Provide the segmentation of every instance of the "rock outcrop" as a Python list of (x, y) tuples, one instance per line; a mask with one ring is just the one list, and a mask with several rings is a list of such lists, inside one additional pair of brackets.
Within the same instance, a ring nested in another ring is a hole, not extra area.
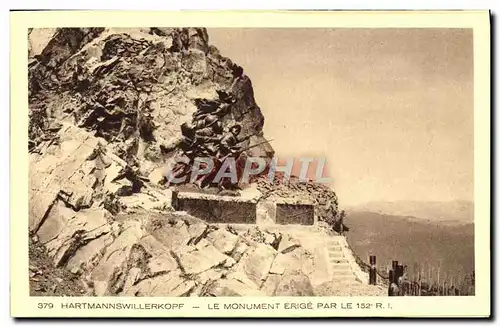
[(66, 222), (57, 221), (63, 216), (60, 210), (66, 208), (64, 202), (60, 200), (51, 208), (48, 218), (32, 238), (45, 247), (54, 267), (64, 268), (84, 285), (85, 295), (108, 296), (271, 296), (289, 295), (305, 296), (314, 294), (311, 280), (316, 272), (314, 260), (310, 253), (299, 245), (290, 248), (289, 236), (278, 238), (274, 246), (289, 251), (280, 251), (268, 244), (259, 241), (262, 236), (267, 239), (274, 239), (276, 234), (250, 227), (244, 231), (236, 231), (231, 228), (206, 224), (202, 221), (178, 212), (169, 213), (142, 209), (133, 214), (128, 212), (113, 216), (104, 214), (106, 209), (82, 209), (77, 214), (65, 216)]
[[(262, 131), (264, 118), (254, 99), (251, 81), (244, 73), (242, 68), (220, 54), (218, 50), (209, 44), (206, 30), (202, 28), (144, 28), (140, 29), (67, 28), (63, 29), (30, 30), (29, 93), (30, 120), (29, 129), (30, 173), (29, 206), (29, 230), (32, 247), (44, 250), (48, 268), (66, 271), (60, 276), (69, 276), (78, 294), (101, 296), (117, 295), (130, 296), (307, 296), (315, 294), (315, 276), (324, 275), (324, 263), (292, 236), (254, 227), (237, 230), (228, 226), (210, 224), (172, 208), (172, 191), (159, 184), (165, 164), (172, 154), (168, 151), (181, 137), (180, 125), (192, 119), (198, 101), (216, 101), (220, 94), (231, 94), (236, 100), (230, 111), (221, 118), (224, 128), (236, 120), (242, 127), (242, 136), (252, 135), (244, 146), (265, 141)], [(326, 204), (324, 189), (311, 186), (297, 186), (296, 192), (308, 193), (320, 204)], [(281, 196), (281, 186), (260, 184), (260, 189), (267, 196)], [(267, 143), (254, 148), (259, 155), (272, 156), (274, 151)], [(44, 271), (48, 269), (34, 267), (32, 271)]]
[[(110, 143), (106, 146), (128, 163), (140, 167), (146, 178), (165, 162), (160, 146), (167, 148), (181, 137), (180, 126), (191, 119), (191, 115), (196, 111), (196, 100), (218, 100), (220, 92), (231, 94), (236, 100), (230, 111), (221, 119), (224, 127), (234, 120), (242, 126), (241, 136), (254, 135), (243, 145), (256, 144), (264, 140), (262, 132), (264, 118), (254, 99), (251, 81), (243, 72), (242, 68), (220, 54), (216, 48), (209, 45), (206, 30), (202, 28), (155, 28), (133, 29), (75, 28), (66, 28), (46, 32), (53, 35), (39, 54), (34, 54), (29, 66), (30, 146), (31, 151), (41, 151), (40, 143), (51, 138), (50, 126), (53, 121), (66, 121), (89, 131)], [(253, 149), (271, 155), (273, 151), (268, 143)], [(32, 30), (31, 34), (40, 36)]]

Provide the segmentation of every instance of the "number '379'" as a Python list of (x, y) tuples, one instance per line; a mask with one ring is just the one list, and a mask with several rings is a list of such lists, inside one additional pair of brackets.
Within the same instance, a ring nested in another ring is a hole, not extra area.
[(51, 309), (55, 306), (54, 305), (53, 303), (38, 303), (38, 309)]

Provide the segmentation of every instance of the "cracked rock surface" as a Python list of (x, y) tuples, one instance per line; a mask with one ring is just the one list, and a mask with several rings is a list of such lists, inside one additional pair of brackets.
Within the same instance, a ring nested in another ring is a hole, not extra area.
[[(161, 150), (179, 141), (181, 124), (190, 120), (200, 99), (215, 100), (220, 91), (230, 93), (236, 98), (235, 106), (221, 119), (225, 128), (233, 119), (242, 125), (242, 136), (254, 134), (247, 142), (256, 144), (265, 140), (262, 132), (264, 118), (254, 99), (251, 81), (241, 68), (209, 44), (207, 31), (202, 28), (143, 28), (137, 29), (68, 28), (64, 29), (32, 29), (29, 35), (29, 165), (30, 295), (143, 296), (308, 296), (317, 293), (318, 275), (324, 274), (325, 264), (290, 235), (250, 225), (237, 228), (208, 223), (172, 208), (172, 190), (159, 185), (162, 170), (170, 155)], [(261, 190), (279, 196), (288, 191), (280, 186), (260, 184)], [(273, 149), (268, 144), (254, 150), (272, 157)], [(304, 192), (323, 194), (322, 189), (304, 185)]]

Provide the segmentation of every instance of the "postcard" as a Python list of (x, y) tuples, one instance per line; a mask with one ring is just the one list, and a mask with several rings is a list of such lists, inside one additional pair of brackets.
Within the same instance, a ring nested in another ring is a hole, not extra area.
[(490, 317), (490, 20), (489, 11), (213, 11), (144, 12), (96, 11), (11, 11), (11, 315), (15, 317)]

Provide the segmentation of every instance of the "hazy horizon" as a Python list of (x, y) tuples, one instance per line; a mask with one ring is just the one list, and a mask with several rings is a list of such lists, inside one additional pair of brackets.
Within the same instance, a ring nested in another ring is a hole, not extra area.
[(361, 202), (353, 204), (347, 205), (348, 208), (355, 208), (361, 206), (359, 205), (364, 205), (376, 203), (394, 203), (401, 202), (428, 203), (454, 203), (459, 202), (474, 203), (473, 199), (468, 200), (466, 199), (455, 199), (451, 200), (445, 200), (441, 201), (437, 200), (372, 200), (365, 202)]
[(340, 206), (354, 205), (374, 201), (432, 201), (473, 200), (473, 63), (472, 30), (463, 29), (208, 29), (211, 44), (215, 45), (222, 54), (241, 66), (252, 81), (256, 101), (265, 116), (264, 134), (273, 140), (272, 145), (278, 156), (314, 155), (327, 157), (328, 170), (334, 181), (332, 186), (338, 194)]

